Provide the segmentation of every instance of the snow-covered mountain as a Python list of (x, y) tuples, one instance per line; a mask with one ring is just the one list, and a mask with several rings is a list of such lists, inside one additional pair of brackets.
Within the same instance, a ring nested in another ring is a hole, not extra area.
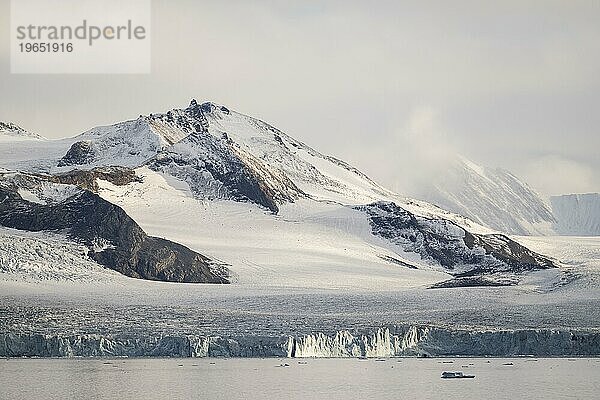
[[(402, 285), (440, 284), (454, 286), (515, 284), (525, 272), (556, 267), (555, 262), (522, 246), (502, 234), (496, 234), (469, 219), (421, 201), (405, 198), (380, 186), (349, 164), (321, 153), (264, 122), (216, 104), (191, 102), (190, 106), (90, 130), (74, 138), (29, 145), (29, 157), (22, 153), (0, 163), (3, 168), (22, 171), (22, 175), (4, 174), (5, 213), (0, 216), (0, 224), (12, 228), (31, 230), (63, 230), (90, 249), (90, 258), (129, 276), (181, 281), (213, 282), (230, 275), (235, 282), (249, 284), (326, 286), (362, 284), (372, 285), (382, 280)], [(82, 191), (52, 204), (23, 183), (35, 181), (35, 187), (69, 183)], [(156, 271), (149, 267), (150, 251), (174, 260)], [(92, 219), (84, 218), (94, 207), (106, 213)], [(138, 233), (123, 233), (118, 230), (118, 220), (127, 221), (122, 228)], [(70, 227), (71, 220), (90, 221), (84, 226)], [(91, 228), (98, 220), (108, 224), (99, 230)]]
[(51, 176), (17, 173), (0, 173), (0, 226), (31, 232), (59, 232), (66, 234), (67, 238), (83, 245), (88, 249), (87, 256), (89, 260), (132, 277), (165, 281), (227, 283), (227, 269), (206, 257), (178, 244), (159, 238), (148, 236), (120, 207), (108, 202), (93, 192), (96, 178), (100, 178), (118, 184), (125, 184), (135, 179), (135, 175), (119, 168), (112, 168), (97, 171), (85, 172), (76, 171), (72, 173)]
[(508, 171), (500, 168), (490, 168), (481, 166), (463, 157), (456, 157), (432, 184), (430, 189), (425, 191), (423, 197), (427, 200), (456, 213), (463, 215), (481, 224), (502, 232), (520, 235), (551, 234), (555, 218), (549, 206), (543, 198), (525, 183)]
[(518, 235), (551, 235), (596, 236), (600, 235), (600, 202), (598, 193), (552, 196), (548, 201), (523, 181), (507, 170), (481, 166), (461, 156), (456, 156), (419, 196), (448, 210), (465, 216), (474, 221), (497, 231)]
[[(263, 195), (269, 194), (276, 198), (292, 200), (302, 195), (304, 187), (322, 199), (361, 202), (378, 199), (390, 193), (377, 185), (354, 168), (334, 158), (325, 156), (267, 124), (263, 122), (212, 103), (199, 104), (193, 100), (188, 108), (172, 110), (164, 114), (154, 114), (111, 126), (95, 128), (77, 137), (66, 155), (59, 160), (54, 171), (76, 168), (85, 169), (116, 164), (135, 167), (148, 164), (151, 169), (175, 176), (189, 183), (197, 196), (210, 199), (235, 199), (240, 196), (230, 190), (254, 186)], [(258, 202), (249, 193), (244, 198)], [(208, 179), (204, 182), (193, 182), (198, 179)], [(291, 181), (298, 182), (297, 188)]]
[[(600, 346), (597, 324), (600, 243), (597, 238), (507, 237), (464, 217), (425, 202), (404, 197), (385, 189), (348, 164), (321, 153), (261, 121), (213, 103), (193, 103), (186, 107), (93, 129), (78, 136), (60, 140), (33, 140), (7, 139), (0, 144), (0, 326), (0, 356), (21, 356), (308, 357), (366, 357), (457, 355), (495, 356), (534, 355), (598, 355)], [(205, 285), (197, 282), (231, 284)]]
[(27, 131), (21, 127), (13, 123), (9, 122), (4, 122), (0, 121), (0, 141), (4, 139), (12, 140), (19, 139), (27, 140), (28, 139), (35, 139), (40, 140), (45, 139), (39, 135)]
[(552, 209), (557, 221), (555, 225), (555, 231), (562, 235), (591, 236), (600, 236), (600, 193), (588, 193), (586, 194), (573, 194), (557, 196), (553, 196), (550, 198)]

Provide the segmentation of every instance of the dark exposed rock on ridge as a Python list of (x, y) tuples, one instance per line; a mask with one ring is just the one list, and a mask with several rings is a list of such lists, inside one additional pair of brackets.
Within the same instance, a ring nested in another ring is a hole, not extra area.
[[(228, 269), (214, 261), (179, 244), (160, 238), (148, 236), (134, 220), (128, 216), (124, 210), (88, 190), (74, 188), (68, 197), (54, 201), (41, 200), (37, 202), (24, 199), (19, 192), (19, 187), (13, 182), (0, 179), (0, 225), (16, 229), (32, 231), (51, 231), (64, 232), (71, 238), (86, 245), (89, 249), (88, 256), (103, 265), (131, 277), (176, 282), (228, 283)], [(27, 175), (18, 177), (22, 180), (28, 179), (30, 185), (35, 181), (41, 182), (59, 180), (79, 183), (88, 187), (92, 170), (81, 175), (73, 174), (49, 177), (39, 177)], [(106, 175), (111, 179), (127, 179), (132, 176), (126, 175)]]
[[(458, 278), (472, 277), (501, 272), (515, 273), (556, 267), (550, 259), (528, 249), (504, 235), (498, 234), (472, 234), (449, 220), (427, 218), (415, 215), (393, 203), (387, 202), (378, 202), (354, 208), (368, 214), (373, 234), (381, 237), (400, 247), (405, 251), (419, 254), (422, 259), (444, 267), (445, 271)], [(486, 285), (490, 284), (489, 280), (470, 279), (463, 282), (468, 286), (475, 286), (480, 281)]]

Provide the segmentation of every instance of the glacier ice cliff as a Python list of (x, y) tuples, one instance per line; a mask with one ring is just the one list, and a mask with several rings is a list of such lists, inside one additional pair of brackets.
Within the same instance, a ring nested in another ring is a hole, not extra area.
[(371, 332), (338, 331), (332, 334), (318, 333), (274, 337), (270, 336), (249, 336), (231, 337), (191, 335), (167, 336), (127, 337), (92, 335), (57, 335), (34, 333), (0, 333), (0, 356), (5, 357), (285, 357), (296, 358), (319, 357), (379, 357), (412, 356), (428, 357), (443, 356), (496, 356), (501, 357), (525, 355), (542, 356), (600, 356), (600, 331), (539, 330), (460, 330), (438, 327), (412, 325), (383, 327)]

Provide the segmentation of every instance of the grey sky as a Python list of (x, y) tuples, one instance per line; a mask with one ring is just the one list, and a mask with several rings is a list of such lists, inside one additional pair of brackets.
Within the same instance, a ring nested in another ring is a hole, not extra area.
[(508, 168), (545, 194), (600, 191), (600, 111), (600, 1), (358, 1), (320, 2), (292, 1), (153, 1), (152, 75), (13, 75), (9, 74), (8, 1), (0, 0), (2, 39), (0, 43), (0, 120), (9, 120), (50, 138), (71, 136), (93, 127), (186, 105), (190, 98), (216, 101), (244, 113), (261, 118), (318, 149), (351, 162), (385, 185), (410, 193), (437, 170), (430, 165), (457, 151), (480, 163)]

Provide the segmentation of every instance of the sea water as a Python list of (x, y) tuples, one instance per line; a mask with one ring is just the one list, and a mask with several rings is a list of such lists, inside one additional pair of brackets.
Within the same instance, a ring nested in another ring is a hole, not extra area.
[[(432, 358), (426, 359), (406, 358), (366, 359), (291, 359), (287, 358), (251, 359), (166, 359), (149, 358), (141, 359), (0, 359), (0, 399), (137, 399), (345, 399), (566, 399), (598, 399), (600, 391), (600, 359), (545, 359), (523, 358), (512, 359), (484, 358)], [(466, 374), (475, 375), (475, 379), (440, 379), (442, 371), (462, 371)]]

